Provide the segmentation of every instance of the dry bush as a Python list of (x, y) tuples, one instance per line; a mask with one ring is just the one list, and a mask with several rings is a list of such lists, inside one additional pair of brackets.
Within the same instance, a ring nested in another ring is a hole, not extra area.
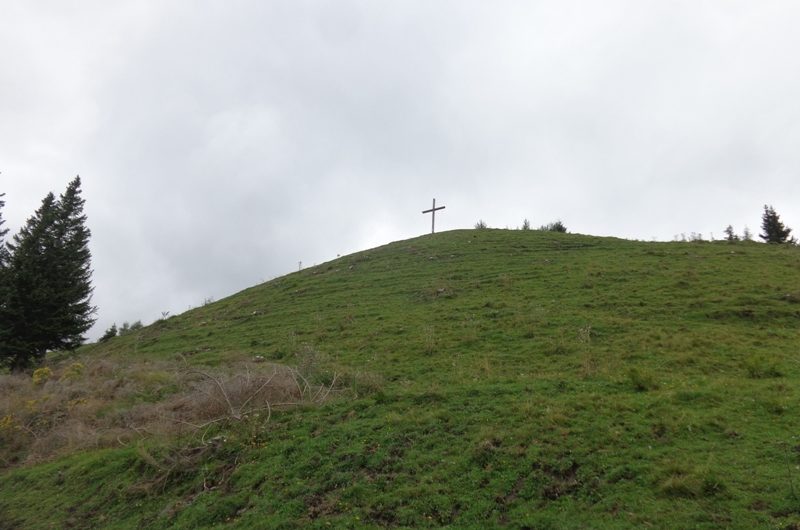
[(171, 421), (189, 425), (197, 428), (225, 420), (241, 420), (254, 413), (264, 411), (268, 418), (272, 410), (304, 404), (323, 403), (335, 389), (336, 376), (330, 385), (312, 384), (296, 369), (279, 365), (271, 365), (271, 371), (260, 370), (256, 372), (246, 365), (234, 374), (216, 375), (200, 370), (189, 370), (185, 372), (183, 386), (189, 391), (176, 394), (161, 405), (164, 416)]
[[(77, 450), (126, 444), (143, 437), (176, 435), (224, 422), (237, 422), (258, 415), (259, 421), (268, 421), (273, 411), (304, 404), (319, 404), (345, 391), (336, 375), (327, 383), (312, 383), (300, 369), (265, 363), (238, 363), (221, 370), (201, 370), (176, 361), (152, 362), (104, 359), (99, 361), (51, 366), (47, 379), (18, 374), (0, 375), (0, 468), (43, 459)], [(306, 370), (315, 372), (319, 367), (306, 356), (301, 359)]]

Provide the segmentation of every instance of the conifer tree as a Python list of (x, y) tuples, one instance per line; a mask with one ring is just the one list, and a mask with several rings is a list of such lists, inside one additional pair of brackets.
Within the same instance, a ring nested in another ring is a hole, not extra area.
[(59, 284), (56, 290), (61, 310), (59, 323), (61, 339), (59, 348), (73, 349), (84, 342), (83, 334), (93, 325), (95, 309), (91, 304), (91, 297), (93, 290), (91, 283), (91, 255), (88, 247), (90, 232), (86, 225), (86, 217), (83, 211), (85, 202), (81, 197), (81, 178), (77, 175), (61, 196), (58, 205), (56, 224), (56, 242), (58, 243), (60, 256)]
[(55, 347), (52, 330), (56, 327), (55, 279), (57, 275), (54, 236), (57, 203), (54, 194), (48, 193), (40, 207), (13, 238), (13, 243), (9, 244), (12, 254), (6, 273), (6, 297), (2, 319), (8, 331), (0, 348), (0, 360), (13, 370), (20, 370), (41, 361), (48, 349)]
[(787, 227), (781, 222), (779, 217), (772, 206), (765, 205), (762, 217), (762, 227), (763, 233), (758, 236), (768, 243), (775, 243), (779, 244), (795, 242), (794, 238), (790, 238), (791, 229)]
[(5, 244), (5, 236), (9, 230), (6, 228), (2, 228), (5, 222), (2, 216), (2, 210), (5, 205), (5, 201), (2, 199), (5, 195), (5, 193), (0, 193), (0, 269), (4, 268), (7, 264), (8, 260), (8, 250)]
[[(5, 240), (5, 236), (8, 232), (8, 228), (3, 228), (4, 220), (2, 217), (2, 212), (5, 202), (2, 198), (6, 195), (0, 193), (0, 345), (4, 344), (8, 335), (9, 331), (7, 320), (3, 316), (6, 312), (7, 290), (7, 270), (9, 255)], [(0, 366), (2, 366), (2, 358), (0, 358)]]
[(85, 224), (87, 218), (83, 213), (84, 200), (80, 196), (80, 177), (75, 178), (57, 201), (52, 192), (46, 196), (40, 207), (22, 228), (9, 245), (11, 256), (5, 272), (5, 299), (0, 316), (0, 328), (7, 330), (0, 338), (0, 362), (15, 370), (25, 369), (42, 361), (47, 351), (57, 349), (73, 349), (83, 342), (83, 333), (93, 325), (95, 308), (91, 304), (91, 284), (90, 253), (88, 247), (90, 232)]
[(739, 236), (735, 233), (733, 228), (730, 224), (725, 228), (724, 232), (726, 236), (726, 241), (731, 242), (736, 242), (740, 240)]

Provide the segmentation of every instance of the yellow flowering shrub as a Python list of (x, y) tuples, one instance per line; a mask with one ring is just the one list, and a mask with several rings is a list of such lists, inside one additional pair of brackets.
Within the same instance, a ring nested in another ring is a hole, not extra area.
[(34, 371), (32, 377), (33, 383), (36, 385), (40, 385), (44, 383), (51, 378), (53, 374), (51, 369), (48, 367), (42, 367), (44, 368), (39, 368)]
[(74, 362), (68, 367), (64, 371), (62, 375), (61, 379), (74, 379), (80, 376), (84, 372), (85, 367), (82, 363), (78, 362)]
[(12, 414), (8, 414), (0, 418), (0, 433), (6, 431), (10, 431), (15, 430), (19, 428)]

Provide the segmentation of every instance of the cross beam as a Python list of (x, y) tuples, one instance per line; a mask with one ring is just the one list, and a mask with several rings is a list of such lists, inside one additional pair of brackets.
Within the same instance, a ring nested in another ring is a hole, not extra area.
[(432, 208), (427, 210), (422, 211), (423, 214), (431, 213), (432, 217), (431, 233), (433, 234), (435, 230), (435, 214), (437, 210), (441, 210), (445, 209), (445, 206), (436, 207), (435, 197), (433, 200)]

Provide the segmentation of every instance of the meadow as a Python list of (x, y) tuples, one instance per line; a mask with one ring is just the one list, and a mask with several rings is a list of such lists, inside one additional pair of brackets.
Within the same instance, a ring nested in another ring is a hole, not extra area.
[(800, 247), (744, 242), (645, 242), (539, 231), (486, 229), (453, 231), (396, 242), (287, 275), (103, 343), (50, 356), (49, 374), (0, 376), (0, 527), (45, 528), (325, 528), (432, 527), (475, 528), (800, 528), (800, 390)]

